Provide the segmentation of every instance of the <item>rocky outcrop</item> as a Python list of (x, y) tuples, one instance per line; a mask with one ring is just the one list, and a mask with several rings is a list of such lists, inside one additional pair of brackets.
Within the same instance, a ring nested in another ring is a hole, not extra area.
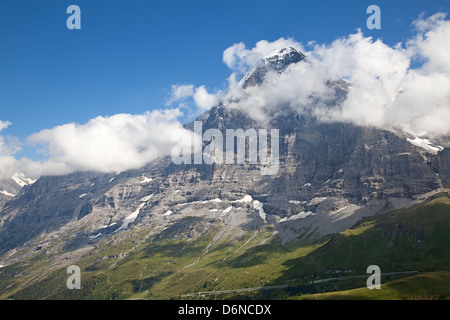
[[(199, 117), (204, 130), (215, 128), (225, 133), (226, 129), (279, 129), (279, 168), (275, 175), (261, 175), (261, 164), (174, 164), (169, 157), (158, 159), (141, 169), (114, 174), (80, 173), (57, 177), (43, 177), (33, 184), (22, 189), (18, 196), (8, 202), (0, 213), (0, 254), (15, 251), (15, 255), (8, 255), (9, 259), (19, 259), (32, 253), (39, 247), (40, 251), (53, 252), (67, 251), (94, 246), (101, 241), (103, 246), (125, 240), (144, 241), (157, 234), (161, 239), (197, 238), (211, 228), (219, 228), (221, 236), (230, 241), (237, 239), (247, 230), (259, 229), (268, 224), (273, 225), (283, 243), (300, 236), (312, 238), (339, 231), (352, 226), (364, 216), (372, 215), (387, 209), (411, 205), (423, 195), (449, 186), (450, 168), (450, 152), (448, 148), (434, 155), (408, 142), (406, 133), (390, 128), (361, 127), (350, 123), (322, 123), (309, 114), (281, 113), (265, 123), (256, 122), (242, 112), (219, 105)], [(279, 73), (289, 64), (304, 59), (291, 50), (281, 68), (279, 57), (264, 66), (273, 65)], [(334, 82), (338, 100), (344, 98), (346, 83)], [(262, 73), (255, 78), (247, 77), (248, 84), (257, 85), (263, 78)], [(193, 124), (187, 124), (186, 128), (193, 129)]]

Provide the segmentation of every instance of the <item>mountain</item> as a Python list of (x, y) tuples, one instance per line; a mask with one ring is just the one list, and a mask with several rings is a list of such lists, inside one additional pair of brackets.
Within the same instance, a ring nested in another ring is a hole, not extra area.
[[(226, 137), (226, 129), (279, 129), (279, 167), (274, 175), (263, 175), (261, 169), (266, 166), (260, 163), (228, 164), (175, 164), (170, 157), (159, 158), (140, 169), (114, 174), (79, 172), (64, 176), (42, 177), (32, 184), (23, 186), (17, 196), (9, 200), (0, 212), (0, 274), (0, 289), (4, 299), (22, 291), (20, 297), (25, 297), (26, 287), (34, 283), (32, 297), (65, 297), (65, 267), (72, 264), (81, 265), (86, 281), (84, 295), (93, 298), (122, 298), (138, 296), (166, 298), (174, 296), (161, 294), (161, 287), (173, 286), (168, 292), (186, 294), (198, 288), (179, 281), (183, 276), (210, 289), (237, 284), (224, 279), (240, 279), (239, 284), (251, 286), (267, 282), (281, 251), (293, 259), (313, 250), (330, 236), (356, 225), (364, 218), (397, 209), (412, 207), (450, 188), (450, 140), (442, 138), (437, 142), (428, 137), (418, 137), (399, 128), (365, 127), (343, 122), (323, 123), (311, 115), (286, 112), (275, 115), (268, 122), (262, 123), (251, 118), (244, 112), (219, 104), (199, 117), (203, 130), (217, 129)], [(288, 47), (266, 57), (240, 79), (243, 87), (261, 85), (268, 71), (282, 73), (293, 63), (308, 63), (303, 53)], [(330, 79), (330, 84), (336, 88), (335, 104), (344, 99), (350, 87), (345, 81)], [(207, 272), (210, 264), (224, 268), (222, 282), (215, 282)], [(247, 279), (238, 272), (241, 265), (262, 268)], [(104, 279), (116, 279), (114, 286), (108, 287)], [(102, 290), (93, 285), (100, 282)], [(192, 122), (187, 128), (195, 128)], [(247, 256), (254, 251), (254, 257)]]
[(0, 180), (0, 207), (3, 207), (4, 204), (18, 194), (22, 187), (29, 185), (35, 182), (35, 180), (26, 177), (22, 174), (15, 174), (12, 178)]
[[(245, 89), (249, 87), (259, 86), (264, 83), (270, 73), (281, 74), (285, 73), (289, 67), (300, 62), (306, 63), (310, 63), (305, 54), (294, 48), (290, 47), (277, 50), (259, 60), (256, 64), (245, 73), (239, 81), (239, 86)], [(335, 106), (340, 104), (346, 97), (351, 87), (349, 83), (342, 79), (330, 79), (327, 84), (334, 92), (334, 96), (329, 102), (323, 97), (318, 97), (316, 103), (323, 102), (330, 106)]]
[(274, 51), (273, 53), (263, 58), (253, 67), (246, 72), (243, 76), (240, 81), (241, 86), (245, 88), (249, 86), (256, 86), (262, 84), (268, 72), (272, 72), (283, 73), (289, 65), (305, 60), (306, 56), (301, 52), (294, 48), (290, 47)]

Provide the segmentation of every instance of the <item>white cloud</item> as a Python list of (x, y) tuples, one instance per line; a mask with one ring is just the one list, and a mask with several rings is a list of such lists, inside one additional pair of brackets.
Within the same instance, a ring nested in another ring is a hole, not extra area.
[(11, 155), (2, 155), (4, 156), (0, 156), (0, 179), (7, 179), (11, 177), (16, 172), (17, 172), (18, 167), (18, 163), (15, 157)]
[[(195, 113), (199, 113), (209, 109), (214, 106), (219, 104), (222, 93), (220, 90), (215, 93), (209, 93), (207, 90), (205, 85), (200, 86), (196, 88), (191, 84), (188, 85), (172, 85), (171, 96), (166, 104), (166, 105), (170, 105), (174, 103), (186, 100), (187, 98), (191, 98), (195, 104), (196, 108)], [(180, 102), (180, 107), (189, 109), (192, 113), (187, 104)]]
[(172, 85), (171, 90), (171, 95), (169, 99), (165, 105), (169, 106), (175, 102), (183, 101), (184, 100), (189, 97), (191, 97), (194, 93), (194, 85), (188, 84), (190, 85), (183, 85), (175, 84), (177, 85)]
[[(421, 17), (414, 22), (417, 33), (415, 37), (403, 44), (392, 46), (366, 36), (360, 31), (336, 40), (328, 45), (309, 43), (310, 51), (306, 52), (301, 44), (292, 39), (281, 38), (272, 42), (262, 40), (249, 49), (242, 43), (234, 44), (223, 52), (223, 61), (233, 72), (228, 80), (229, 86), (225, 92), (219, 91), (209, 92), (204, 85), (197, 87), (191, 84), (173, 85), (167, 106), (179, 101), (184, 106), (187, 99), (192, 99), (199, 112), (223, 102), (227, 107), (240, 109), (256, 120), (265, 121), (282, 112), (312, 113), (323, 121), (349, 121), (359, 125), (386, 126), (398, 125), (416, 132), (427, 132), (431, 134), (450, 134), (450, 31), (450, 24), (445, 15), (439, 13), (428, 18)], [(193, 138), (193, 132), (186, 130), (177, 119), (182, 114), (178, 108), (148, 112), (142, 115), (120, 114), (108, 117), (98, 117), (83, 124), (70, 123), (36, 133), (28, 138), (28, 142), (44, 149), (48, 159), (42, 162), (14, 158), (21, 146), (16, 138), (0, 136), (0, 177), (5, 177), (19, 171), (33, 177), (44, 175), (64, 174), (78, 171), (118, 172), (140, 167), (160, 156), (170, 155), (172, 148), (181, 143), (189, 147)], [(272, 73), (267, 75), (264, 84), (243, 89), (236, 78), (263, 57), (284, 47), (294, 47), (307, 54), (308, 62), (291, 65), (283, 74)], [(331, 107), (322, 102), (333, 95), (333, 91), (326, 83), (330, 80), (337, 80), (343, 78), (350, 82), (352, 86), (347, 98), (341, 105)], [(12, 123), (0, 120), (0, 131), (6, 129)], [(422, 66), (413, 68), (410, 61), (423, 61)]]
[(311, 64), (301, 63), (289, 66), (284, 74), (270, 73), (266, 76), (264, 83), (259, 86), (249, 86), (245, 90), (240, 87), (238, 83), (232, 83), (230, 91), (233, 99), (225, 103), (226, 107), (239, 109), (258, 121), (266, 121), (277, 114), (295, 111), (300, 113), (310, 111), (309, 108), (315, 96), (319, 96), (323, 97), (329, 95), (329, 88), (325, 84), (326, 73), (321, 74), (322, 70), (320, 68), (314, 69)]
[(420, 33), (426, 32), (436, 28), (436, 26), (440, 25), (445, 21), (446, 15), (445, 13), (439, 12), (427, 18), (425, 18), (425, 14), (424, 12), (420, 14), (420, 16), (414, 22), (413, 20), (413, 24), (416, 30)]
[(425, 60), (425, 64), (422, 69), (426, 72), (439, 72), (450, 73), (450, 22), (446, 19), (445, 21), (446, 15), (442, 13), (438, 13), (426, 19), (419, 19), (414, 22), (415, 27), (420, 31), (416, 38), (408, 42), (408, 44), (413, 53)]
[(176, 120), (181, 114), (178, 109), (147, 112), (141, 115), (119, 114), (109, 117), (97, 117), (84, 124), (78, 124), (72, 123), (63, 125), (50, 129), (43, 130), (30, 136), (28, 140), (32, 144), (44, 146), (49, 158), (43, 162), (37, 162), (25, 161), (26, 172), (32, 172), (36, 175), (46, 175), (65, 174), (77, 171), (118, 172), (141, 167), (147, 163), (161, 156), (169, 155), (174, 145), (184, 141), (189, 145), (193, 133), (183, 128), (180, 122)]
[(0, 120), (0, 131), (4, 130), (5, 129), (11, 125), (11, 122), (7, 121), (4, 121)]
[[(382, 42), (363, 35), (361, 31), (336, 40), (328, 45), (323, 45), (312, 43), (313, 47), (307, 54), (309, 63), (299, 63), (291, 66), (282, 74), (271, 73), (267, 76), (264, 84), (258, 87), (247, 87), (244, 91), (231, 78), (228, 96), (233, 96), (234, 100), (224, 104), (231, 108), (238, 108), (257, 120), (265, 120), (285, 110), (313, 113), (323, 121), (344, 121), (353, 122), (359, 125), (386, 126), (401, 126), (419, 132), (426, 132), (437, 135), (450, 133), (450, 54), (450, 23), (443, 14), (436, 14), (426, 19), (422, 17), (414, 22), (418, 32), (417, 36), (406, 43), (390, 46)], [(272, 49), (279, 44), (285, 44), (287, 40), (282, 38), (274, 42), (260, 41), (251, 49), (246, 49), (244, 44), (236, 44), (224, 51), (224, 61), (234, 72), (258, 59), (264, 48)], [(332, 107), (319, 103), (314, 97), (328, 97), (333, 92), (324, 84), (329, 80), (346, 79), (352, 86), (347, 99), (339, 106)], [(413, 58), (424, 62), (422, 66), (414, 69), (410, 66)], [(300, 43), (296, 47), (303, 47)]]
[[(387, 106), (392, 103), (401, 88), (401, 83), (407, 72), (411, 61), (405, 50), (392, 48), (385, 44), (381, 40), (374, 41), (369, 37), (364, 37), (362, 33), (358, 32), (347, 37), (335, 41), (329, 46), (316, 45), (313, 52), (316, 59), (312, 68), (315, 69), (317, 65), (328, 73), (325, 76), (334, 80), (344, 78), (352, 84), (353, 89), (349, 93), (348, 97), (341, 107), (328, 110), (319, 110), (324, 120), (345, 121), (352, 121), (362, 125), (382, 125), (386, 122), (384, 111)], [(326, 79), (323, 72), (320, 76), (324, 82)], [(317, 77), (313, 73), (311, 77)]]
[(211, 93), (208, 93), (205, 86), (201, 86), (197, 88), (196, 89), (194, 95), (193, 93), (193, 98), (196, 105), (198, 107), (203, 110), (207, 110), (218, 104), (220, 100), (221, 92), (215, 94)]
[[(18, 162), (14, 156), (17, 152), (21, 150), (21, 144), (18, 139), (8, 136), (4, 136), (0, 135), (0, 179), (4, 179), (9, 178), (16, 172), (18, 168)], [(4, 130), (12, 124), (8, 121), (0, 121), (0, 131)]]
[(302, 45), (296, 41), (290, 38), (287, 39), (281, 38), (275, 41), (271, 42), (266, 40), (262, 40), (256, 43), (255, 47), (251, 49), (247, 49), (244, 43), (236, 43), (228, 48), (223, 53), (223, 62), (232, 70), (241, 73), (245, 72), (250, 67), (256, 64), (263, 57), (277, 50), (289, 47), (293, 47), (302, 51)]

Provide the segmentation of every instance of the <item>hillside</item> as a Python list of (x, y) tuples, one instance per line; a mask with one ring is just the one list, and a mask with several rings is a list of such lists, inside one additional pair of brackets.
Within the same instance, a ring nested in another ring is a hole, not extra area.
[[(67, 276), (65, 266), (61, 265), (54, 272), (55, 266), (49, 266), (52, 257), (37, 255), (31, 259), (0, 269), (1, 299), (124, 299), (135, 298), (158, 299), (192, 299), (189, 293), (284, 285), (288, 288), (241, 293), (193, 296), (195, 299), (260, 298), (264, 299), (283, 298), (338, 298), (425, 299), (431, 295), (433, 299), (448, 298), (450, 254), (447, 243), (450, 239), (450, 199), (448, 194), (434, 197), (427, 202), (405, 209), (391, 211), (366, 218), (351, 229), (314, 241), (299, 239), (282, 246), (273, 235), (274, 231), (269, 225), (247, 233), (237, 242), (215, 241), (221, 226), (204, 231), (203, 235), (192, 241), (179, 239), (168, 230), (148, 240), (145, 244), (137, 245), (132, 241), (108, 248), (99, 248), (83, 256), (81, 251), (78, 263), (82, 271), (82, 290), (67, 290), (65, 283)], [(311, 281), (343, 276), (364, 275), (367, 267), (372, 264), (380, 265), (382, 273), (418, 270), (419, 275), (382, 277), (382, 290), (371, 291), (365, 288), (365, 279), (337, 281), (312, 285)], [(186, 233), (201, 230), (201, 221), (194, 218), (185, 218), (190, 219)], [(318, 295), (322, 292), (343, 291), (338, 293)], [(145, 237), (146, 233), (142, 231), (140, 236)]]
[[(419, 206), (413, 206), (448, 191), (450, 171), (448, 140), (443, 138), (440, 144), (392, 126), (374, 127), (349, 122), (320, 120), (314, 112), (319, 106), (338, 109), (351, 92), (352, 85), (341, 79), (330, 78), (324, 84), (329, 94), (314, 96), (298, 109), (288, 107), (283, 99), (273, 101), (266, 120), (254, 118), (246, 109), (234, 108), (233, 104), (244, 96), (232, 95), (184, 126), (203, 138), (196, 151), (179, 157), (162, 156), (137, 169), (107, 173), (80, 171), (58, 176), (43, 176), (22, 188), (4, 204), (0, 212), (0, 298), (32, 299), (127, 299), (132, 298), (165, 299), (202, 297), (196, 293), (214, 291), (213, 298), (230, 296), (279, 298), (356, 288), (358, 281), (311, 284), (312, 280), (364, 275), (368, 265), (377, 264), (384, 273), (407, 271), (431, 272), (447, 269), (448, 204), (444, 197)], [(246, 95), (252, 96), (269, 85), (275, 90), (280, 83), (269, 81), (274, 77), (282, 79), (301, 67), (316, 67), (294, 47), (275, 51), (255, 64), (238, 84)], [(78, 265), (82, 272), (82, 290), (68, 290), (66, 267)]]

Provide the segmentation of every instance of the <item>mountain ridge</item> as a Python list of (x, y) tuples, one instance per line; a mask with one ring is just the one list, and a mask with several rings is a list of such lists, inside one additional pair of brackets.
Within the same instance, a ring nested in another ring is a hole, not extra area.
[(262, 58), (251, 68), (246, 72), (244, 74), (240, 80), (239, 83), (244, 89), (250, 86), (256, 86), (262, 84), (268, 72), (272, 72), (283, 73), (289, 65), (303, 61), (306, 59), (306, 55), (305, 55), (300, 51), (292, 47), (288, 47), (273, 51), (272, 53)]
[[(214, 245), (238, 243), (251, 234), (265, 234), (261, 242), (278, 239), (283, 246), (296, 241), (314, 241), (327, 235), (337, 233), (352, 227), (364, 218), (393, 209), (409, 207), (422, 201), (431, 195), (450, 188), (450, 149), (446, 147), (436, 152), (423, 147), (422, 143), (411, 143), (414, 137), (399, 129), (367, 127), (343, 122), (324, 123), (312, 115), (288, 112), (277, 114), (265, 123), (253, 119), (241, 111), (222, 104), (212, 108), (197, 119), (202, 122), (203, 130), (216, 129), (224, 133), (228, 129), (279, 129), (279, 170), (274, 176), (263, 176), (260, 172), (261, 164), (174, 164), (169, 156), (160, 158), (139, 169), (116, 173), (77, 172), (66, 176), (42, 177), (32, 184), (23, 187), (16, 197), (9, 200), (0, 212), (0, 264), (6, 266), (43, 257), (54, 267), (76, 262), (82, 257), (123, 244), (128, 250), (120, 253), (119, 261), (149, 241), (186, 241), (199, 244), (190, 250), (187, 244), (178, 248), (179, 252), (189, 251), (184, 268), (198, 264)], [(286, 59), (281, 70), (303, 60)], [(343, 90), (336, 92), (335, 103), (346, 96), (339, 96), (349, 87), (343, 84)], [(264, 81), (263, 71), (254, 82)], [(208, 237), (210, 230), (219, 230), (214, 236)], [(192, 130), (193, 122), (184, 126)]]

